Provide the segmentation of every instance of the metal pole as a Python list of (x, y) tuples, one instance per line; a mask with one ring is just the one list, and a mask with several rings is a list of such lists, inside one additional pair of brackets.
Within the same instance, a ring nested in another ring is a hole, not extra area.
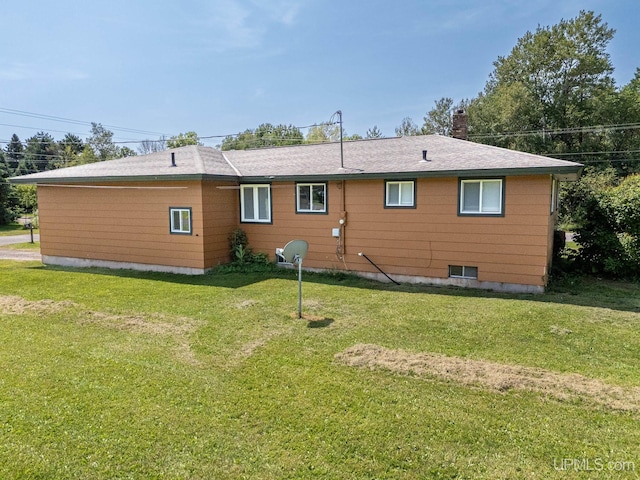
[(298, 294), (298, 318), (301, 319), (302, 317), (302, 262), (299, 258), (298, 263), (298, 268), (299, 272), (298, 279), (299, 283)]
[(34, 237), (33, 230), (33, 226), (34, 225), (30, 224), (30, 233), (31, 239), (30, 243), (33, 244), (34, 244)]
[(341, 168), (344, 168), (343, 146), (343, 130), (342, 125), (343, 123), (342, 118), (342, 114), (341, 110), (338, 110), (337, 113), (339, 115), (340, 133), (340, 142), (341, 162)]

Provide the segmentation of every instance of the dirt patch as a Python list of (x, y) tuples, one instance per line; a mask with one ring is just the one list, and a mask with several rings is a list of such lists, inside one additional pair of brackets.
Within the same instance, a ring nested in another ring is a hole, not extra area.
[(554, 334), (562, 336), (571, 334), (573, 331), (567, 328), (560, 327), (553, 324), (550, 328), (550, 332)]
[(87, 311), (81, 317), (80, 324), (92, 323), (104, 325), (119, 330), (125, 330), (137, 333), (176, 336), (186, 335), (192, 332), (198, 327), (198, 323), (189, 318), (182, 317), (176, 318), (170, 318), (162, 314), (142, 315), (113, 315), (101, 312)]
[(251, 299), (247, 299), (237, 303), (235, 306), (238, 309), (244, 309), (258, 304), (259, 302), (255, 300)]
[(422, 377), (437, 377), (467, 385), (478, 386), (498, 391), (506, 391), (512, 389), (536, 391), (560, 400), (577, 399), (590, 400), (613, 409), (640, 411), (640, 387), (624, 387), (612, 385), (577, 374), (563, 374), (537, 368), (509, 365), (486, 361), (467, 359), (427, 353), (413, 353), (400, 350), (387, 349), (381, 346), (366, 344), (358, 344), (335, 355), (337, 360), (347, 365), (371, 369), (380, 368), (403, 374), (412, 374)]
[(129, 331), (135, 333), (156, 335), (170, 337), (176, 343), (175, 351), (177, 358), (184, 362), (196, 366), (201, 364), (192, 350), (188, 337), (199, 327), (200, 323), (190, 318), (184, 317), (170, 317), (160, 314), (144, 315), (113, 315), (101, 312), (88, 311), (81, 315), (80, 324), (97, 324), (118, 330)]
[(18, 296), (0, 296), (0, 314), (14, 314), (18, 315), (28, 313), (57, 313), (78, 305), (70, 301), (57, 301), (45, 299), (44, 300), (30, 301)]

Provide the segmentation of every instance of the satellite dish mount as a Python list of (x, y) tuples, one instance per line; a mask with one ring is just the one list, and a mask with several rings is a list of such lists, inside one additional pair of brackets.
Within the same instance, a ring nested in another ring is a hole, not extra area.
[(308, 243), (303, 240), (292, 240), (285, 245), (280, 254), (285, 260), (285, 262), (292, 264), (292, 265), (297, 263), (298, 267), (298, 318), (302, 318), (302, 262), (306, 255), (308, 250)]

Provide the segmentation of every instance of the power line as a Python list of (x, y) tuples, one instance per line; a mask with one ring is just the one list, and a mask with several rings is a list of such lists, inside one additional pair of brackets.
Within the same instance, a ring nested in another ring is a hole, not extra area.
[(524, 136), (547, 135), (557, 135), (571, 133), (598, 133), (607, 131), (630, 130), (640, 129), (640, 123), (630, 123), (628, 124), (620, 124), (602, 125), (575, 127), (571, 127), (562, 129), (540, 130), (529, 130), (518, 132), (507, 132), (480, 134), (469, 134), (468, 138), (481, 138), (504, 137), (517, 137)]
[[(4, 113), (12, 115), (16, 115), (47, 120), (58, 122), (80, 125), (91, 126), (92, 124), (98, 122), (90, 122), (49, 115), (23, 111), (19, 110), (0, 107), (0, 113)], [(133, 133), (151, 135), (166, 135), (162, 133), (116, 126), (105, 124), (101, 126), (119, 131), (129, 133)]]

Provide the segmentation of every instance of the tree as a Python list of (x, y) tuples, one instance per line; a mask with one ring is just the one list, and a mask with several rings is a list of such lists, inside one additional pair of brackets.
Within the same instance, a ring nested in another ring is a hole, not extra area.
[(13, 199), (13, 187), (8, 183), (7, 178), (11, 175), (9, 166), (6, 161), (5, 154), (0, 151), (0, 225), (8, 224), (15, 219), (15, 212), (12, 208), (14, 202)]
[(413, 121), (410, 117), (405, 117), (402, 121), (401, 125), (395, 128), (395, 132), (398, 137), (419, 135), (420, 131), (417, 125)]
[(377, 125), (374, 125), (373, 127), (367, 130), (365, 137), (367, 139), (380, 138), (384, 137), (383, 136), (382, 132), (378, 129)]
[(241, 150), (253, 148), (260, 148), (276, 146), (294, 145), (303, 143), (304, 139), (302, 132), (296, 127), (292, 125), (279, 124), (275, 126), (269, 123), (263, 123), (254, 130), (248, 129), (235, 135), (225, 137), (221, 146), (221, 150)]
[[(340, 126), (336, 124), (320, 124), (310, 128), (305, 139), (305, 143), (313, 143), (336, 142), (340, 141)], [(346, 134), (343, 129), (343, 139)]]
[(346, 141), (362, 140), (363, 138), (362, 136), (356, 133), (357, 134), (346, 135), (348, 136), (343, 136), (343, 140)]
[(34, 210), (37, 209), (37, 189), (36, 185), (22, 184), (13, 186), (15, 198), (17, 205), (21, 211), (21, 213), (33, 213)]
[(18, 136), (15, 134), (13, 134), (9, 143), (6, 148), (6, 160), (9, 173), (12, 173), (17, 167), (20, 161), (23, 157), (24, 147)]
[(184, 146), (193, 145), (203, 145), (199, 141), (197, 133), (192, 131), (185, 133), (180, 133), (179, 135), (170, 137), (166, 143), (167, 149), (176, 148)]
[(446, 136), (451, 136), (453, 124), (453, 111), (458, 110), (466, 110), (469, 104), (469, 100), (462, 100), (456, 105), (451, 97), (443, 97), (435, 102), (435, 107), (428, 111), (424, 118), (424, 122), (420, 132), (423, 134), (436, 134)]
[(424, 134), (438, 134), (446, 136), (449, 136), (452, 128), (452, 121), (453, 99), (448, 97), (444, 97), (439, 100), (435, 101), (435, 107), (428, 112), (424, 118), (424, 123), (421, 131)]
[(519, 40), (508, 56), (498, 58), (482, 95), (475, 99), (468, 108), (470, 131), (478, 139), (487, 143), (538, 153), (578, 152), (590, 149), (593, 143), (580, 127), (598, 124), (602, 103), (614, 92), (613, 69), (606, 49), (614, 33), (600, 17), (592, 12), (581, 11), (576, 18), (562, 21), (551, 27), (538, 27), (534, 33), (528, 32)]
[(164, 136), (156, 140), (152, 140), (146, 139), (141, 142), (138, 148), (138, 152), (144, 155), (148, 154), (162, 151), (166, 150), (167, 146), (167, 141)]
[(122, 158), (126, 157), (137, 156), (137, 152), (130, 148), (125, 146), (121, 147), (119, 147), (119, 157)]
[(26, 146), (23, 153), (23, 157), (18, 164), (16, 171), (16, 175), (22, 175), (47, 170), (54, 168), (54, 163), (58, 158), (58, 144), (50, 134), (40, 131), (26, 141)]
[[(90, 137), (86, 139), (86, 144), (90, 147), (94, 154), (94, 158), (98, 161), (103, 161), (121, 157), (120, 149), (113, 141), (113, 132), (105, 128), (99, 123), (91, 122), (92, 128)], [(84, 161), (80, 163), (89, 163), (90, 155), (86, 155)], [(86, 152), (85, 148), (82, 155)]]
[(54, 168), (59, 168), (69, 166), (77, 163), (77, 157), (84, 151), (84, 144), (81, 138), (75, 134), (67, 133), (63, 139), (58, 142), (58, 159), (53, 163)]
[(619, 277), (640, 277), (640, 175), (630, 175), (620, 182), (613, 168), (586, 175), (573, 187), (575, 191), (569, 200), (576, 203), (573, 207), (574, 217), (579, 223), (575, 238), (581, 247), (578, 254), (578, 267), (589, 273), (604, 274)]

